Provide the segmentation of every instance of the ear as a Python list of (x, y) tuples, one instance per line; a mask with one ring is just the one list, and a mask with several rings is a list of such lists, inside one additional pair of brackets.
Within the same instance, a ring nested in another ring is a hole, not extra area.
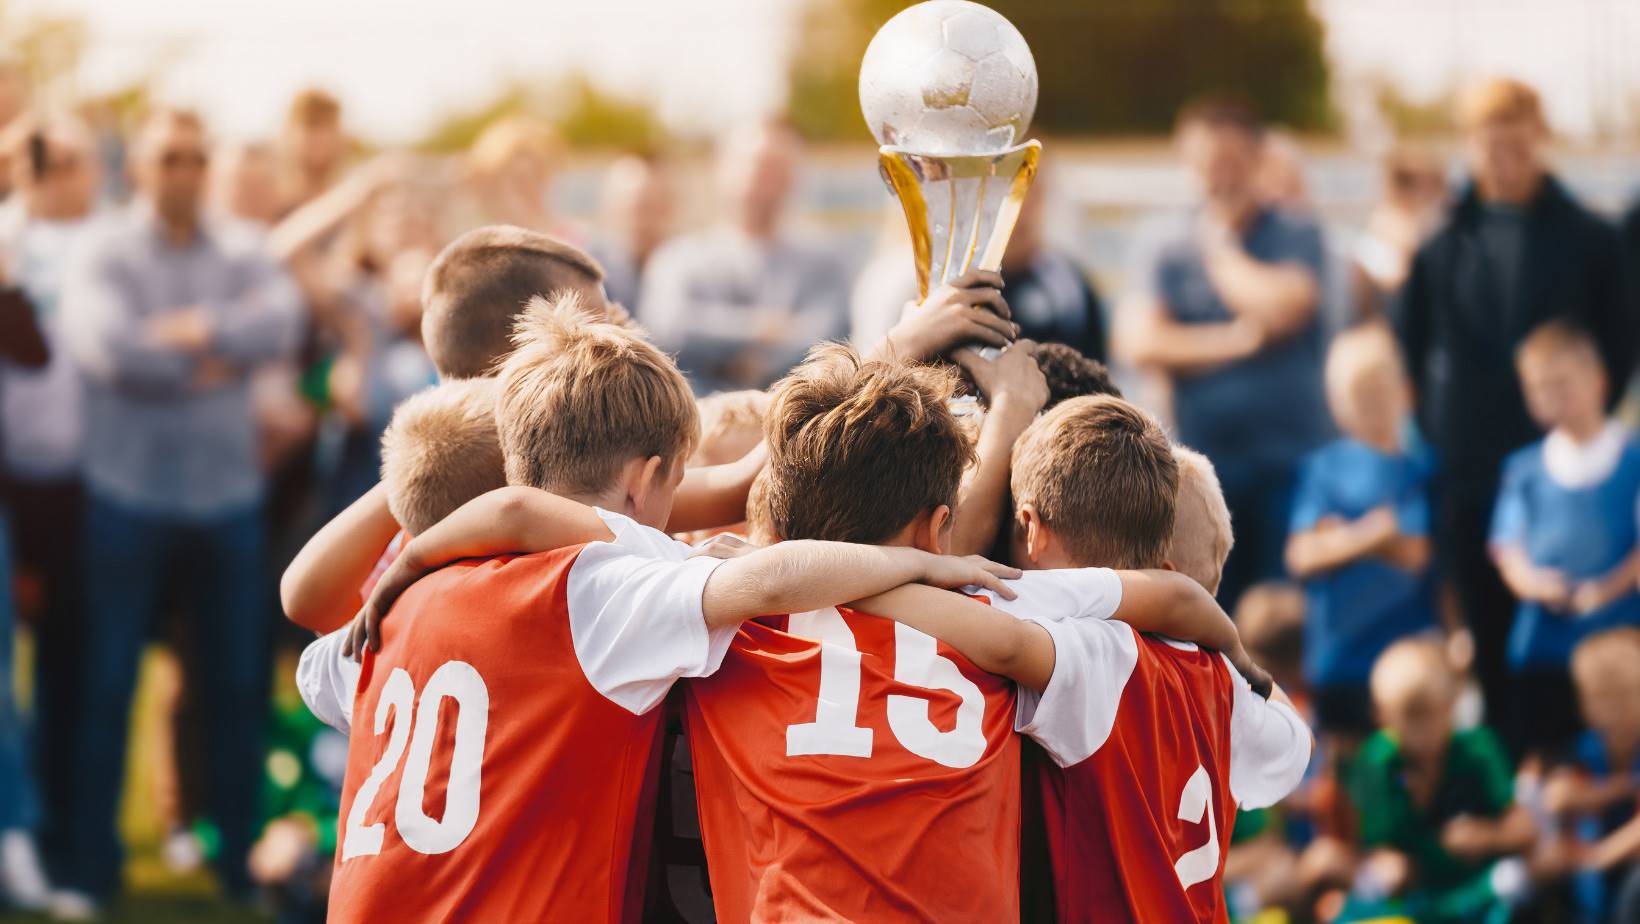
[(922, 529), (926, 531), (925, 535), (918, 535), (918, 546), (924, 550), (936, 554), (947, 554), (949, 550), (949, 542), (953, 520), (951, 506), (942, 504), (930, 511)]
[(1175, 563), (1170, 559), (1164, 559), (1161, 563), (1161, 569), (1170, 571), (1177, 572), (1180, 570)]
[(1035, 565), (1045, 553), (1048, 536), (1039, 513), (1032, 502), (1020, 505), (1016, 513), (1017, 526), (1024, 531), (1024, 547), (1027, 558)]
[(655, 488), (661, 485), (670, 474), (664, 458), (658, 455), (649, 457), (640, 463), (628, 482), (627, 501), (633, 512), (634, 519), (642, 520), (646, 506)]

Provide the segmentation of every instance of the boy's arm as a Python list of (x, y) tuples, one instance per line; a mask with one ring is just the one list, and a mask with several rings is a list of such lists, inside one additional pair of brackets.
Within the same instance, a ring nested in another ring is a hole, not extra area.
[(1571, 601), (1572, 611), (1579, 613), (1590, 613), (1636, 591), (1640, 578), (1640, 547), (1637, 547), (1614, 568), (1598, 578), (1580, 584), (1574, 589)]
[(921, 582), (939, 587), (978, 586), (1003, 596), (1012, 595), (1003, 579), (1019, 576), (1018, 570), (974, 556), (963, 558), (933, 554), (907, 547), (884, 547), (795, 539), (728, 559), (710, 575), (701, 600), (708, 629), (732, 625), (761, 614), (802, 612), (878, 595), (903, 585)]
[(1563, 611), (1571, 607), (1573, 590), (1561, 572), (1536, 566), (1520, 546), (1513, 544), (1492, 544), (1491, 555), (1505, 584), (1518, 599), (1540, 602), (1552, 610)]
[(1591, 846), (1585, 858), (1585, 865), (1591, 868), (1604, 871), (1640, 858), (1640, 814), (1637, 815)]
[(666, 529), (674, 533), (722, 527), (746, 520), (747, 497), (753, 483), (767, 462), (767, 446), (761, 443), (742, 459), (721, 465), (692, 468), (687, 471), (676, 493), (674, 504)]
[(342, 652), (353, 657), (367, 645), (372, 650), (380, 650), (380, 622), (399, 596), (424, 575), (459, 560), (513, 553), (531, 553), (615, 538), (593, 508), (532, 487), (510, 486), (488, 492), (469, 502), (408, 543), (379, 581), (358, 613)]
[(966, 472), (953, 526), (951, 549), (956, 554), (982, 554), (990, 550), (1005, 514), (1014, 442), (1034, 420), (1049, 397), (1048, 386), (1035, 357), (1035, 343), (1020, 340), (1005, 349), (996, 359), (984, 359), (976, 351), (966, 350), (955, 353), (955, 360), (969, 375), (990, 403), (975, 445), (976, 463)]
[(1454, 818), (1443, 826), (1440, 837), (1443, 848), (1456, 857), (1471, 861), (1522, 853), (1530, 849), (1536, 838), (1536, 826), (1529, 812), (1523, 805), (1514, 804), (1497, 818), (1462, 816)]
[(1286, 562), (1290, 573), (1296, 578), (1303, 579), (1338, 568), (1386, 549), (1400, 537), (1394, 510), (1388, 506), (1376, 508), (1355, 521), (1341, 522), (1325, 519), (1309, 529), (1296, 532), (1289, 538), (1286, 550)]
[(1208, 591), (1194, 580), (1176, 572), (1163, 570), (1116, 571), (1122, 585), (1121, 604), (1113, 616), (1139, 631), (1162, 635), (1222, 652), (1259, 697), (1270, 697), (1274, 685), (1271, 676), (1254, 662), (1243, 645), (1234, 623)]
[(945, 642), (983, 670), (1009, 678), (1030, 689), (1041, 690), (1047, 686), (1055, 666), (1055, 647), (1048, 630), (1039, 625), (1016, 617), (1004, 611), (963, 595), (922, 585), (908, 585), (853, 603), (854, 608), (900, 622)]
[(283, 609), (289, 621), (322, 635), (345, 626), (361, 606), (360, 590), (383, 552), (401, 528), (389, 511), (384, 488), (378, 484), (315, 533), (292, 560), (281, 578), (280, 593)]

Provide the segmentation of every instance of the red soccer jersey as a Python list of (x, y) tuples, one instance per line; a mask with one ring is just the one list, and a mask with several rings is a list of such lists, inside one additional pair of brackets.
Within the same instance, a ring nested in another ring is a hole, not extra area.
[[(329, 911), (333, 923), (408, 919), (449, 922), (632, 921), (639, 918), (661, 726), (659, 703), (675, 678), (708, 673), (721, 658), (733, 633), (706, 631), (699, 596), (715, 561), (683, 558), (686, 550), (627, 519), (604, 514), (618, 539), (536, 555), (464, 563), (432, 574), (406, 592), (386, 622), (381, 652), (366, 657), (352, 697), (349, 761), (340, 806), (341, 827)], [(314, 713), (328, 719), (348, 699), (332, 635), (305, 651), (298, 679)]]
[(713, 894), (720, 922), (872, 921), (995, 921), (1018, 919), (1019, 749), (1013, 730), (1015, 698), (1011, 683), (981, 671), (943, 643), (907, 627), (843, 607), (744, 624), (717, 674), (688, 685), (688, 724)]
[(1052, 865), (1058, 919), (1062, 922), (1227, 922), (1222, 879), (1223, 866), (1238, 805), (1261, 807), (1281, 799), (1297, 785), (1309, 758), (1309, 734), (1293, 710), (1259, 699), (1222, 656), (1182, 643), (1140, 635), (1122, 623), (1086, 619), (1044, 624), (1054, 636), (1057, 657), (1053, 678), (1040, 697), (1022, 695), (1021, 730), (1039, 741), (1052, 759), (1040, 769), (1041, 798)]

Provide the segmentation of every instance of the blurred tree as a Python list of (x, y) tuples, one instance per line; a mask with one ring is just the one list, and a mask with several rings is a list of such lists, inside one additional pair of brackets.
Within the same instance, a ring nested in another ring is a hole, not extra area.
[(1430, 99), (1420, 100), (1408, 97), (1390, 80), (1382, 78), (1374, 80), (1374, 95), (1377, 108), (1396, 137), (1411, 138), (1449, 137), (1456, 132), (1455, 109), (1456, 91), (1450, 88)]
[(569, 143), (577, 148), (612, 148), (645, 152), (659, 148), (666, 139), (666, 131), (647, 103), (608, 92), (580, 73), (542, 87), (518, 82), (506, 87), (482, 107), (450, 116), (438, 123), (415, 147), (435, 154), (465, 150), (485, 127), (506, 116), (527, 115), (550, 119)]
[[(1322, 131), (1334, 128), (1322, 26), (1307, 0), (986, 0), (1018, 27), (1034, 50), (1041, 88), (1035, 123), (1041, 133), (1075, 135), (1168, 132), (1179, 107), (1194, 96), (1213, 91), (1232, 92), (1250, 101), (1267, 119), (1302, 131)], [(858, 140), (865, 135), (857, 103), (857, 66), (875, 29), (908, 3), (903, 0), (811, 0), (801, 24), (801, 40), (790, 72), (790, 106), (793, 122), (810, 137)]]

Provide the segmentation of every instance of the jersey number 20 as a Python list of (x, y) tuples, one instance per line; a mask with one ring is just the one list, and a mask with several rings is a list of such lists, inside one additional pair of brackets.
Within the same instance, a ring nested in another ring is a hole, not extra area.
[[(354, 796), (343, 835), (341, 860), (378, 854), (382, 848), (386, 823), (364, 824), (365, 817), (382, 786), (408, 750), (398, 788), (394, 818), (397, 831), (407, 846), (421, 854), (445, 854), (460, 845), (470, 834), (479, 816), (483, 753), (488, 724), (489, 694), (483, 679), (469, 663), (449, 660), (434, 671), (421, 692), (419, 705), (411, 676), (402, 668), (393, 669), (382, 689), (374, 717), (374, 735), (382, 735), (391, 716), (392, 730), (381, 757)], [(423, 804), (441, 704), (448, 697), (456, 707), (455, 731), (443, 817), (435, 820), (424, 811)]]
[[(956, 663), (938, 654), (936, 639), (902, 624), (895, 623), (895, 679), (901, 683), (954, 693), (960, 698), (955, 726), (948, 731), (937, 728), (929, 717), (931, 701), (919, 697), (889, 695), (886, 704), (887, 721), (896, 739), (910, 752), (952, 768), (966, 768), (979, 761), (987, 747), (983, 731), (984, 695), (978, 686), (962, 674)], [(788, 625), (790, 633), (821, 641), (821, 673), (815, 721), (787, 726), (787, 755), (832, 755), (870, 757), (873, 749), (873, 729), (856, 725), (860, 694), (861, 658), (852, 629), (835, 608), (790, 615)]]

